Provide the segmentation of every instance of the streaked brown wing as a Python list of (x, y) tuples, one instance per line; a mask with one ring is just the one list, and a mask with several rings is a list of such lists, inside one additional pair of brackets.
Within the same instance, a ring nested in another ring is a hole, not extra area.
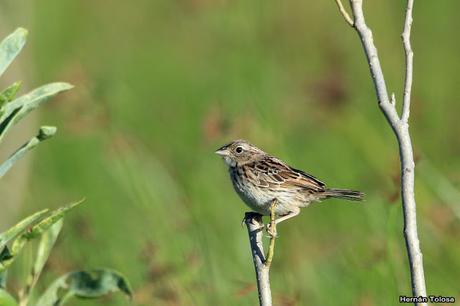
[(290, 187), (302, 188), (317, 191), (323, 191), (325, 184), (314, 177), (302, 171), (290, 167), (277, 158), (270, 156), (268, 156), (256, 162), (251, 166), (253, 174), (257, 177), (257, 185), (261, 187), (272, 187), (276, 186), (289, 188)]
[(289, 167), (289, 171), (284, 172), (279, 174), (286, 177), (286, 184), (290, 184), (296, 186), (317, 191), (323, 191), (325, 188), (325, 184), (319, 180), (315, 177), (301, 170)]

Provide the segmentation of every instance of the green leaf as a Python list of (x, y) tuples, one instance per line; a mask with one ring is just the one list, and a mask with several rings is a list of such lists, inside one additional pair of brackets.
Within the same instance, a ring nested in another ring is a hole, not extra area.
[(4, 104), (13, 100), (21, 86), (21, 82), (16, 82), (14, 83), (5, 89), (0, 93), (0, 113), (2, 113), (1, 109)]
[(63, 220), (61, 219), (55, 223), (45, 232), (41, 236), (34, 264), (32, 268), (31, 272), (27, 279), (26, 284), (20, 295), (23, 300), (28, 300), (39, 278), (52, 249), (55, 243), (62, 228), (63, 224)]
[(79, 201), (60, 208), (53, 211), (45, 218), (40, 221), (36, 224), (28, 227), (26, 231), (23, 231), (21, 235), (15, 239), (12, 245), (9, 258), (4, 260), (0, 260), (0, 273), (8, 268), (14, 261), (27, 242), (38, 237), (39, 237), (47, 231), (50, 230), (53, 225), (62, 219), (67, 212), (76, 206), (82, 203), (83, 199)]
[(42, 236), (38, 247), (37, 254), (32, 272), (32, 277), (37, 277), (41, 272), (58, 237), (63, 225), (63, 220), (61, 219), (51, 226)]
[(7, 159), (4, 163), (0, 165), (0, 179), (10, 170), (14, 163), (23, 157), (26, 153), (34, 148), (41, 142), (53, 136), (57, 131), (56, 127), (43, 126), (45, 127), (41, 127), (38, 133), (35, 137), (31, 139), (21, 147)]
[(18, 305), (15, 299), (6, 291), (2, 289), (0, 289), (0, 306), (16, 306)]
[(6, 266), (5, 268), (2, 263), (10, 261), (14, 257), (10, 250), (6, 245), (8, 242), (24, 232), (28, 228), (29, 228), (48, 212), (47, 208), (30, 216), (24, 219), (6, 231), (7, 232), (0, 233), (0, 288), (4, 288), (6, 280)]
[(4, 39), (0, 44), (0, 77), (19, 53), (25, 44), (27, 35), (27, 30), (22, 28), (18, 28), (11, 34)]
[(67, 83), (59, 82), (45, 85), (38, 88), (29, 93), (11, 101), (4, 106), (0, 115), (0, 143), (8, 129), (19, 121), (30, 112), (52, 97), (60, 92), (71, 89), (73, 86)]
[(132, 297), (132, 292), (129, 284), (126, 278), (121, 274), (115, 271), (106, 269), (99, 269), (91, 271), (79, 271), (66, 274), (55, 281), (45, 292), (39, 299), (35, 306), (63, 306), (71, 297), (90, 298), (98, 298), (113, 292), (120, 291), (124, 293), (130, 298)]
[(0, 234), (0, 249), (3, 250), (7, 243), (18, 235), (24, 232), (24, 231), (38, 220), (44, 216), (48, 211), (49, 210), (45, 209), (30, 216), (24, 219), (9, 229), (7, 231)]
[(62, 219), (67, 212), (75, 207), (80, 204), (84, 202), (84, 198), (82, 200), (69, 204), (63, 207), (57, 209), (51, 212), (49, 216), (45, 218), (35, 225), (28, 231), (23, 234), (25, 238), (29, 239), (33, 239), (39, 236), (43, 233), (49, 229), (57, 222)]

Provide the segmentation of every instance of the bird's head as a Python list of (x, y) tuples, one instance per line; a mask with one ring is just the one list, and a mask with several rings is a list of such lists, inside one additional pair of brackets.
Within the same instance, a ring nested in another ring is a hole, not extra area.
[(223, 157), (226, 164), (231, 167), (235, 167), (237, 165), (242, 165), (256, 160), (267, 154), (255, 146), (244, 140), (236, 140), (225, 145), (218, 149), (215, 153)]

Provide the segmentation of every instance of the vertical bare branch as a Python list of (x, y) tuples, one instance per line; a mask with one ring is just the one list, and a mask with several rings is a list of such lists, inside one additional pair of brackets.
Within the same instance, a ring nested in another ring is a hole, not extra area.
[(412, 23), (413, 19), (412, 14), (414, 0), (408, 0), (407, 3), (406, 13), (404, 27), (402, 35), (403, 42), (405, 53), (406, 68), (405, 77), (404, 91), (403, 100), (403, 108), (402, 112), (401, 119), (404, 123), (408, 123), (410, 112), (411, 90), (412, 86), (413, 72), (413, 51), (412, 51), (410, 39)]
[(272, 306), (272, 301), (270, 285), (269, 274), (270, 266), (265, 264), (266, 260), (264, 253), (262, 238), (264, 229), (264, 224), (262, 221), (262, 216), (259, 214), (251, 212), (246, 212), (244, 221), (247, 227), (250, 241), (250, 245), (255, 269), (258, 289), (259, 301), (260, 306)]
[[(363, 46), (376, 92), (379, 106), (395, 134), (398, 141), (401, 165), (401, 185), (402, 203), (404, 218), (404, 233), (406, 245), (410, 266), (412, 290), (413, 296), (421, 296), (426, 297), (426, 290), (423, 266), (423, 258), (418, 237), (416, 218), (416, 205), (414, 191), (414, 163), (413, 152), (408, 123), (410, 107), (411, 90), (412, 86), (413, 56), (410, 41), (410, 37), (412, 21), (412, 16), (413, 0), (407, 0), (406, 17), (402, 36), (406, 59), (406, 72), (405, 76), (402, 114), (400, 118), (396, 109), (396, 102), (393, 94), (390, 100), (376, 48), (373, 39), (372, 33), (365, 21), (362, 5), (363, 0), (350, 0), (352, 10), (354, 18), (354, 27), (358, 34)], [(416, 303), (416, 305), (426, 305), (426, 303)]]
[[(404, 233), (410, 266), (412, 290), (414, 296), (427, 296), (423, 265), (423, 256), (420, 247), (417, 230), (416, 210), (416, 206), (414, 190), (414, 171), (415, 165), (413, 155), (413, 151), (410, 137), (408, 119), (409, 121), (412, 82), (413, 62), (413, 52), (411, 48), (410, 37), (412, 21), (413, 0), (407, 0), (406, 14), (404, 28), (402, 36), (406, 59), (406, 71), (403, 100), (403, 108), (400, 123), (400, 132), (398, 139), (400, 147), (402, 180), (401, 179), (404, 219)], [(427, 305), (423, 303), (419, 305)]]
[(365, 22), (362, 6), (362, 0), (350, 0), (353, 14), (355, 18), (354, 26), (361, 40), (368, 62), (378, 100), (379, 106), (384, 114), (392, 129), (396, 132), (399, 121), (399, 117), (396, 110), (392, 105), (390, 101), (383, 73), (378, 56), (376, 48), (373, 41), (372, 31), (370, 30)]

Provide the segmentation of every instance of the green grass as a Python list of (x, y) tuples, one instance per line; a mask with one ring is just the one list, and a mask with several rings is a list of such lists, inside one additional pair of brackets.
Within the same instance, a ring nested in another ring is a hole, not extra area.
[[(36, 152), (25, 210), (59, 205), (86, 196), (87, 203), (70, 215), (49, 267), (52, 275), (72, 268), (113, 267), (129, 277), (135, 290), (135, 305), (256, 305), (254, 278), (246, 231), (239, 224), (246, 208), (232, 190), (224, 165), (213, 152), (220, 145), (234, 138), (246, 138), (299, 168), (307, 170), (333, 186), (362, 189), (367, 199), (361, 204), (332, 201), (310, 207), (292, 221), (282, 224), (271, 275), (274, 299), (278, 305), (395, 305), (400, 294), (411, 294), (402, 230), (402, 215), (397, 193), (398, 157), (395, 139), (377, 106), (364, 55), (356, 34), (346, 26), (332, 1), (319, 2), (207, 1), (173, 1), (99, 2), (46, 0), (32, 5), (32, 18), (18, 18), (14, 21), (29, 29), (34, 84), (60, 80), (76, 85), (75, 89), (51, 102), (42, 113), (44, 121), (59, 126), (60, 134)], [(415, 62), (411, 131), (420, 166), (427, 160), (459, 188), (460, 178), (457, 72), (460, 67), (456, 16), (460, 4), (451, 0), (442, 3), (416, 2), (413, 30)], [(425, 171), (419, 170), (416, 180), (419, 230), (424, 256), (428, 293), (459, 296), (458, 279), (460, 272), (459, 246), (460, 224), (448, 204), (438, 197)], [(395, 91), (400, 106), (404, 59), (399, 36), (403, 20), (403, 3), (378, 1), (365, 5), (368, 22), (372, 26), (390, 91)], [(124, 299), (115, 295), (106, 305), (127, 305)], [(97, 305), (101, 303), (82, 302), (77, 305)], [(9, 9), (21, 9), (11, 3)]]

